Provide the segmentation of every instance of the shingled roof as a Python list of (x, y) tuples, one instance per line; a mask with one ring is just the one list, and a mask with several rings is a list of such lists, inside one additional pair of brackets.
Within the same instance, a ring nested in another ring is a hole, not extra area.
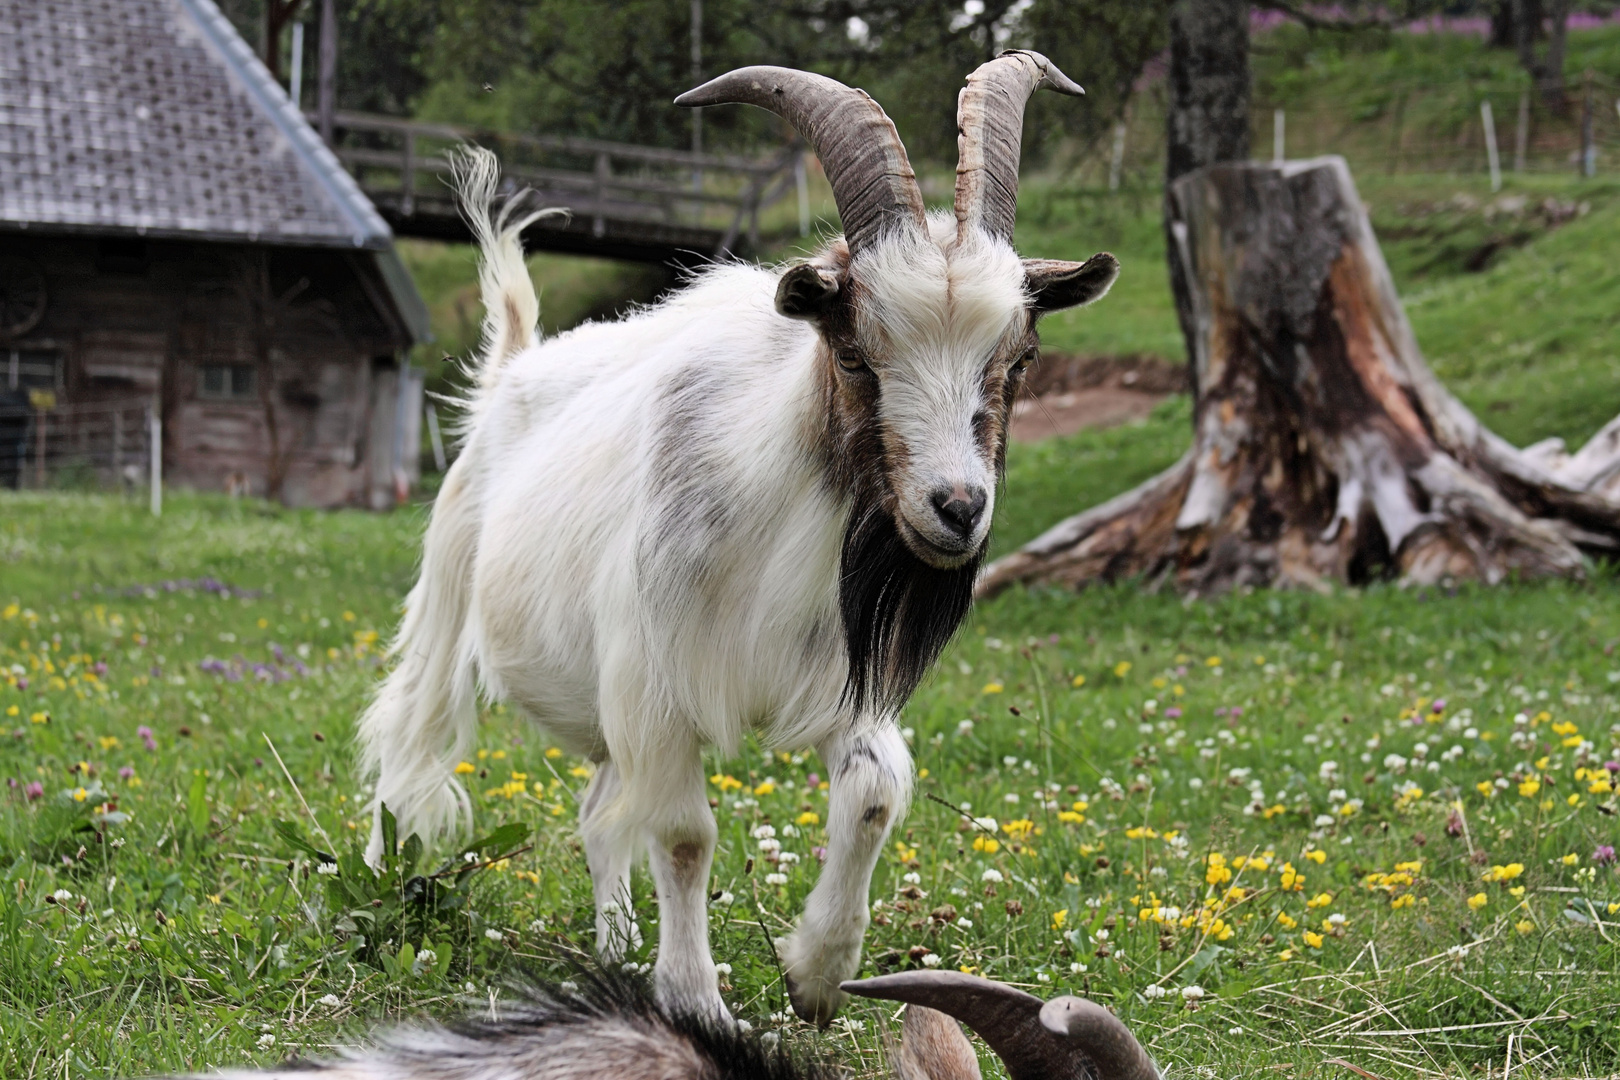
[(31, 0), (6, 5), (5, 30), (0, 32), (0, 228), (25, 228), (390, 250), (390, 229), (211, 0)]

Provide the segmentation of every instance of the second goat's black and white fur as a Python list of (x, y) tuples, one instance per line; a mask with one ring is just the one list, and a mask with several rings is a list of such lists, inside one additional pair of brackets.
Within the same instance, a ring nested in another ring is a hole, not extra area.
[[(754, 1035), (710, 1015), (658, 1003), (639, 980), (608, 972), (592, 973), (571, 984), (532, 982), (518, 987), (518, 995), (453, 1025), (397, 1029), (384, 1035), (374, 1047), (329, 1060), (296, 1061), (264, 1072), (228, 1072), (217, 1080), (816, 1080), (839, 1080), (841, 1069), (788, 1054), (772, 1035)], [(911, 971), (843, 984), (845, 992), (907, 1004), (901, 1039), (889, 1052), (893, 1080), (982, 1080), (977, 1057), (958, 1020), (981, 1036), (1013, 1080), (1161, 1080), (1154, 1065), (1130, 1031), (1108, 1011), (1085, 999), (1063, 997), (1044, 1002), (1013, 987), (956, 972)]]
[[(895, 715), (964, 616), (988, 537), (1012, 401), (1037, 345), (1037, 318), (1102, 296), (1118, 270), (1107, 254), (1081, 263), (1021, 259), (1011, 244), (1023, 104), (1038, 86), (1080, 91), (1038, 53), (1012, 52), (976, 70), (960, 98), (961, 159), (954, 214), (929, 215), (892, 123), (866, 94), (817, 75), (777, 68), (742, 68), (682, 97), (680, 105), (756, 104), (781, 114), (811, 141), (830, 180), (846, 233), (808, 260), (783, 268), (720, 264), (656, 307), (539, 342), (536, 296), (523, 264), (518, 222), (489, 218), (497, 179), (491, 156), (473, 154), (462, 179), (468, 218), (480, 238), (486, 339), (458, 456), (436, 498), (417, 581), (392, 650), (397, 662), (358, 727), (364, 763), (402, 832), (436, 840), (465, 826), (470, 801), (452, 773), (476, 737), (476, 691), (509, 703), (598, 769), (581, 801), (580, 825), (596, 897), (598, 948), (610, 961), (640, 935), (627, 903), (632, 862), (646, 850), (661, 905), (657, 989), (670, 1002), (724, 1014), (707, 939), (707, 896), (716, 834), (701, 757), (708, 746), (733, 754), (751, 730), (771, 749), (815, 747), (830, 773), (825, 866), (782, 956), (794, 1009), (807, 1020), (830, 1021), (859, 962), (873, 865), (910, 797), (913, 767)], [(370, 858), (381, 856), (382, 830), (374, 826)]]

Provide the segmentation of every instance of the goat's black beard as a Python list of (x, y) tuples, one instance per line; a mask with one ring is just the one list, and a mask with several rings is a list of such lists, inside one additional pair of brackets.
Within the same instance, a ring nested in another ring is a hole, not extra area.
[(842, 701), (858, 713), (869, 708), (894, 713), (905, 703), (949, 641), (972, 605), (973, 590), (985, 545), (964, 564), (952, 569), (937, 569), (918, 558), (905, 543), (891, 514), (874, 503), (858, 503), (844, 534), (841, 556), (839, 600), (849, 665)]

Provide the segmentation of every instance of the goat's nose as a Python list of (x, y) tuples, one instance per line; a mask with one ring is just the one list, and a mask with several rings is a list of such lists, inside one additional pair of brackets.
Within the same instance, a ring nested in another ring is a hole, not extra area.
[(970, 536), (978, 524), (987, 503), (987, 492), (981, 487), (958, 484), (950, 488), (939, 488), (932, 495), (931, 500), (942, 523), (952, 532), (963, 538)]

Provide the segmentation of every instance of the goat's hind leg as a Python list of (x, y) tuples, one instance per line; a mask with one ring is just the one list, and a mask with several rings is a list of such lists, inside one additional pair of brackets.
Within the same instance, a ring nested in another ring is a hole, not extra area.
[(628, 821), (620, 800), (622, 784), (617, 767), (609, 760), (601, 763), (587, 787), (580, 804), (579, 821), (593, 887), (596, 911), (597, 950), (604, 962), (618, 962), (630, 950), (641, 947), (641, 933), (634, 916), (631, 888), (631, 870), (637, 848), (637, 829)]
[(830, 772), (827, 857), (818, 882), (810, 895), (800, 925), (781, 948), (791, 1003), (799, 1018), (824, 1025), (830, 1022), (847, 997), (839, 988), (841, 982), (854, 976), (858, 970), (864, 933), (870, 919), (868, 897), (872, 873), (892, 825), (901, 817), (909, 803), (913, 763), (895, 724), (886, 721), (859, 732), (841, 735), (818, 749)]

